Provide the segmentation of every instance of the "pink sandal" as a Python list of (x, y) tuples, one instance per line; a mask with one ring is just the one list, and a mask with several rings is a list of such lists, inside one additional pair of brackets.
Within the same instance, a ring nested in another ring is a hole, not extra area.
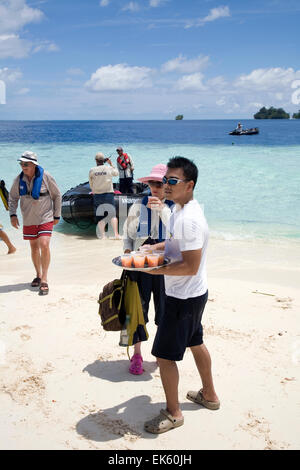
[(130, 373), (136, 375), (141, 375), (144, 371), (142, 364), (143, 360), (142, 356), (139, 354), (134, 354), (132, 358), (131, 359), (131, 364), (129, 370)]

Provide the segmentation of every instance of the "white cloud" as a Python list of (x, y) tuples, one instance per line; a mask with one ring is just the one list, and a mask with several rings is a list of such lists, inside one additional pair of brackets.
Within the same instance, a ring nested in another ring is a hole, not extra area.
[(110, 1), (111, 0), (101, 0), (100, 2), (100, 6), (103, 7), (105, 7), (109, 5)]
[(28, 94), (30, 90), (29, 88), (22, 88), (19, 90), (14, 94), (21, 96)]
[(209, 63), (209, 57), (200, 55), (194, 59), (188, 59), (184, 56), (180, 55), (176, 58), (170, 60), (164, 64), (163, 63), (162, 70), (164, 72), (171, 72), (192, 73), (197, 72), (204, 69)]
[(260, 108), (259, 109), (263, 107), (264, 105), (261, 103), (253, 102), (255, 103), (250, 103), (249, 105), (252, 109), (252, 107), (256, 108)]
[(123, 10), (121, 11), (130, 11), (132, 12), (139, 11), (140, 7), (138, 3), (136, 2), (131, 1), (121, 9)]
[(192, 74), (188, 75), (185, 75), (178, 80), (176, 84), (176, 88), (179, 90), (186, 90), (195, 91), (206, 90), (206, 88), (203, 83), (203, 81), (204, 75), (200, 72)]
[(150, 0), (149, 2), (149, 6), (155, 8), (166, 2), (168, 0)]
[(231, 15), (230, 10), (228, 6), (222, 6), (211, 9), (209, 13), (206, 17), (202, 18), (199, 18), (193, 21), (189, 21), (186, 25), (185, 27), (188, 28), (195, 26), (202, 26), (209, 22), (212, 22), (217, 20), (221, 18), (230, 17)]
[(257, 69), (253, 70), (250, 74), (246, 75), (240, 75), (233, 84), (237, 87), (251, 90), (252, 89), (264, 91), (274, 91), (274, 88), (278, 93), (280, 90), (290, 88), (293, 81), (300, 77), (300, 70), (296, 71), (292, 68), (284, 69), (279, 67), (277, 68), (261, 69)]
[(59, 50), (59, 47), (54, 43), (49, 42), (51, 41), (44, 41), (42, 42), (33, 48), (32, 52), (35, 53), (43, 51), (50, 52), (55, 52)]
[(75, 76), (84, 75), (84, 72), (79, 68), (71, 68), (67, 70), (67, 74)]
[(4, 59), (5, 58), (11, 57), (19, 59), (20, 58), (27, 57), (32, 47), (32, 43), (28, 41), (19, 38), (19, 36), (15, 34), (4, 34), (0, 36), (0, 58)]
[(212, 88), (223, 88), (227, 86), (228, 84), (226, 80), (225, 80), (223, 76), (219, 76), (212, 78), (207, 81), (207, 85)]
[(216, 104), (219, 106), (223, 106), (227, 103), (226, 102), (225, 98), (222, 98), (218, 100), (217, 99)]
[(29, 41), (20, 37), (20, 33), (25, 26), (31, 23), (39, 22), (44, 19), (44, 15), (41, 10), (28, 6), (26, 0), (0, 0), (0, 58), (6, 58), (10, 57), (17, 58), (23, 58), (28, 56), (32, 52), (37, 52), (41, 50), (49, 52), (57, 51), (58, 47), (53, 43), (49, 41), (35, 42)]
[(89, 81), (87, 81), (85, 85), (88, 90), (93, 92), (112, 91), (120, 91), (133, 90), (153, 86), (150, 77), (152, 70), (149, 68), (135, 66), (131, 67), (126, 64), (119, 64), (115, 65), (110, 65), (104, 66), (98, 69), (92, 75)]
[(12, 83), (18, 80), (22, 77), (22, 73), (18, 70), (12, 70), (8, 68), (2, 68), (4, 69), (0, 69), (0, 80), (2, 80), (6, 83)]
[(29, 7), (26, 3), (26, 0), (2, 0), (0, 6), (0, 34), (15, 33), (25, 26), (25, 25), (33, 22), (37, 22), (41, 21), (44, 15), (41, 10)]
[(211, 9), (209, 15), (208, 15), (200, 21), (204, 22), (203, 23), (215, 21), (216, 20), (223, 17), (229, 17), (231, 16), (229, 7), (227, 6), (222, 6), (220, 7), (219, 7)]

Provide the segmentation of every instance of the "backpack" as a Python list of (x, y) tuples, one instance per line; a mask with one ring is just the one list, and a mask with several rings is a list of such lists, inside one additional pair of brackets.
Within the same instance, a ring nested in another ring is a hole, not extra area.
[(100, 293), (98, 302), (99, 304), (99, 314), (101, 318), (101, 323), (105, 331), (121, 331), (123, 327), (124, 321), (122, 322), (121, 308), (123, 303), (124, 289), (124, 279), (122, 278), (120, 279), (116, 279), (110, 282), (103, 287), (103, 291)]

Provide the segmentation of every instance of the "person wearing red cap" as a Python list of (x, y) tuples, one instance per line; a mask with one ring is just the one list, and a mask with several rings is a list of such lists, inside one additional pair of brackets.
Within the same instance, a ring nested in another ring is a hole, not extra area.
[[(142, 201), (136, 203), (131, 206), (128, 216), (123, 228), (124, 252), (128, 253), (134, 250), (138, 250), (143, 244), (151, 244), (159, 243), (165, 240), (173, 202), (165, 199), (164, 186), (162, 180), (168, 168), (163, 164), (159, 164), (152, 168), (150, 175), (138, 179), (138, 181), (148, 184), (151, 192), (151, 196), (145, 196)], [(149, 305), (152, 293), (154, 302), (155, 316), (154, 320), (157, 327), (164, 313), (165, 297), (165, 293), (164, 276), (152, 276), (143, 272), (135, 273), (139, 289), (142, 304), (145, 323), (149, 322), (148, 315)], [(138, 329), (133, 338), (134, 346), (134, 352), (129, 369), (132, 374), (139, 375), (143, 373), (141, 347), (141, 343), (147, 339), (143, 333), (143, 330)]]
[(134, 165), (131, 156), (123, 152), (123, 147), (118, 147), (116, 150), (118, 154), (117, 161), (117, 166), (119, 173), (119, 189), (121, 193), (128, 194), (133, 194), (133, 175)]

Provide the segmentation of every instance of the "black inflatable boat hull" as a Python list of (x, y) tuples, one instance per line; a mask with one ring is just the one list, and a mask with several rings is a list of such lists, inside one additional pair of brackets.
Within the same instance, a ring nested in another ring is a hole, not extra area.
[[(91, 191), (88, 181), (75, 187), (67, 191), (62, 197), (62, 218), (68, 223), (84, 228), (89, 225), (96, 223), (95, 218), (93, 202), (93, 197), (90, 193)], [(134, 183), (133, 187), (134, 187), (135, 194), (115, 194), (114, 198), (116, 210), (116, 216), (125, 220), (128, 214), (128, 211), (131, 205), (136, 202), (141, 200), (144, 196), (149, 194), (149, 187), (141, 183)], [(114, 184), (114, 189), (118, 190), (118, 184)]]

